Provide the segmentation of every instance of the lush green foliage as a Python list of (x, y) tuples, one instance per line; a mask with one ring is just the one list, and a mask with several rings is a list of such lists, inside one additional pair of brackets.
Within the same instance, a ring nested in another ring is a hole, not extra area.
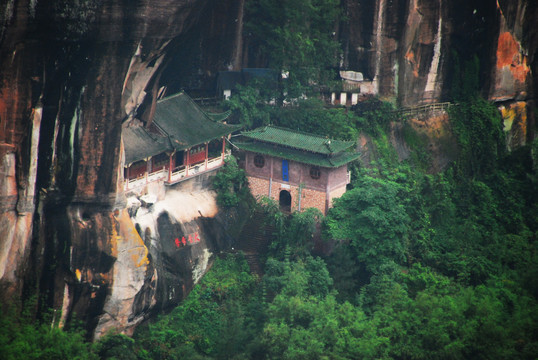
[(249, 342), (251, 336), (247, 330), (249, 325), (248, 310), (245, 306), (252, 295), (255, 279), (249, 272), (248, 266), (242, 257), (229, 255), (227, 259), (217, 258), (211, 270), (194, 289), (180, 307), (176, 308), (169, 315), (161, 317), (159, 320), (140, 329), (135, 337), (140, 354), (144, 354), (145, 358), (155, 359), (200, 358), (207, 356), (218, 358), (230, 358), (225, 354), (240, 353), (243, 349), (243, 345)]
[(245, 28), (255, 57), (259, 59), (265, 59), (269, 67), (281, 72), (288, 72), (290, 76), (281, 83), (280, 94), (283, 98), (295, 99), (312, 91), (312, 83), (319, 84), (327, 84), (333, 77), (333, 70), (339, 58), (340, 47), (334, 35), (338, 24), (340, 11), (339, 0), (256, 0), (248, 2)]
[(274, 94), (268, 94), (263, 92), (262, 89), (264, 89), (263, 82), (244, 86), (238, 85), (235, 93), (229, 100), (224, 103), (225, 107), (232, 111), (232, 118), (243, 125), (247, 129), (254, 128), (271, 123), (271, 114), (273, 113), (273, 109), (269, 104)]
[(380, 266), (384, 266), (387, 262), (394, 261), (399, 264), (405, 263), (405, 248), (408, 236), (410, 218), (406, 213), (402, 199), (403, 186), (391, 179), (383, 180), (375, 178), (363, 173), (354, 189), (349, 191), (341, 198), (336, 200), (335, 205), (327, 221), (327, 225), (333, 238), (351, 241), (351, 245), (359, 261), (365, 264), (367, 270), (374, 273), (380, 271)]
[(224, 208), (228, 208), (236, 206), (242, 201), (245, 201), (249, 195), (246, 176), (243, 170), (238, 167), (237, 160), (232, 155), (225, 160), (225, 164), (222, 170), (215, 175), (212, 180), (213, 187), (217, 193), (217, 201), (218, 205)]
[(236, 120), (248, 129), (270, 124), (330, 137), (338, 139), (353, 140), (357, 138), (360, 127), (359, 121), (353, 112), (348, 112), (345, 108), (326, 109), (322, 101), (316, 98), (296, 100), (292, 106), (278, 107), (271, 106), (272, 98), (270, 94), (262, 93), (263, 86), (260, 84), (240, 87), (237, 91), (224, 105), (231, 110)]
[(390, 123), (397, 120), (397, 117), (394, 111), (394, 107), (390, 103), (382, 101), (376, 98), (373, 98), (353, 106), (353, 110), (356, 115), (356, 127), (371, 135), (379, 136), (383, 133), (388, 131)]
[(85, 333), (81, 330), (77, 330), (64, 331), (58, 327), (57, 323), (52, 321), (50, 316), (46, 316), (44, 320), (40, 322), (34, 322), (34, 319), (24, 312), (20, 317), (14, 307), (10, 307), (6, 305), (1, 307), (0, 328), (0, 352), (2, 359), (10, 360), (29, 359), (63, 359), (67, 360), (76, 359), (98, 359), (98, 356), (92, 351), (91, 344), (86, 342), (85, 337)]
[[(407, 165), (395, 163), (392, 158), (379, 160), (375, 168), (359, 168), (352, 188), (336, 202), (324, 222), (324, 237), (338, 240), (338, 244), (330, 256), (323, 258), (313, 256), (312, 235), (317, 231), (314, 219), (322, 215), (311, 210), (287, 217), (278, 212), (278, 206), (267, 198), (264, 202), (268, 221), (275, 227), (274, 240), (265, 265), (265, 274), (248, 295), (238, 298), (235, 311), (224, 310), (221, 299), (208, 297), (204, 313), (196, 312), (196, 318), (180, 318), (200, 331), (197, 338), (210, 339), (223, 337), (221, 323), (233, 330), (233, 339), (227, 339), (229, 347), (218, 347), (212, 339), (183, 349), (175, 355), (179, 357), (296, 359), (315, 358), (354, 359), (458, 359), (475, 358), (480, 359), (533, 358), (538, 348), (538, 317), (537, 244), (536, 187), (538, 179), (530, 147), (505, 157), (494, 147), (489, 147), (494, 166), (485, 168), (473, 178), (465, 175), (457, 163), (446, 172), (434, 175), (423, 173)], [(210, 325), (204, 328), (192, 324), (204, 321), (206, 312), (212, 314)], [(166, 324), (173, 334), (181, 333), (186, 325)], [(194, 313), (190, 299), (177, 312)], [(200, 290), (196, 290), (188, 298), (199, 299)]]
[(454, 134), (457, 138), (460, 149), (460, 155), (458, 161), (458, 169), (463, 172), (465, 176), (474, 177), (487, 173), (493, 172), (496, 166), (497, 161), (503, 154), (505, 148), (501, 117), (496, 107), (480, 97), (475, 97), (459, 103), (451, 108), (450, 114), (452, 127)]
[(326, 109), (322, 101), (318, 99), (308, 99), (299, 101), (292, 107), (286, 107), (279, 110), (272, 122), (277, 125), (333, 138), (348, 140), (355, 140), (358, 135), (358, 131), (354, 124), (356, 120), (353, 113), (347, 111), (343, 108), (331, 109)]

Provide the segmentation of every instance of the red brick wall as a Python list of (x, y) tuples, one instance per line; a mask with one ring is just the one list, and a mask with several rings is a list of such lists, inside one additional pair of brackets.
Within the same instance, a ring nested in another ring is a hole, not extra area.
[(326, 193), (322, 191), (315, 190), (304, 188), (302, 190), (301, 206), (301, 210), (312, 207), (317, 208), (324, 214), (326, 214)]
[[(298, 185), (302, 182), (305, 187), (313, 188), (322, 191), (326, 190), (326, 184), (329, 179), (329, 175), (334, 169), (320, 168), (320, 179), (312, 179), (310, 175), (310, 165), (300, 163), (289, 160), (289, 185)], [(282, 159), (269, 156), (264, 156), (265, 164), (263, 168), (259, 168), (254, 165), (254, 158), (255, 154), (246, 151), (245, 162), (245, 170), (248, 175), (268, 179), (271, 177), (271, 163), (273, 167), (272, 172), (273, 181), (282, 181)]]
[(253, 177), (247, 176), (247, 177), (252, 195), (257, 199), (263, 196), (268, 196), (269, 184), (269, 180), (257, 178), (258, 177)]
[(340, 197), (341, 196), (346, 192), (346, 186), (344, 185), (340, 187), (332, 190), (329, 195), (329, 207), (332, 207), (333, 205), (333, 200)]
[[(283, 189), (291, 193), (292, 201), (292, 211), (298, 210), (299, 186), (302, 183), (301, 209), (312, 207), (318, 208), (325, 215), (327, 207), (332, 205), (332, 199), (339, 197), (345, 192), (347, 180), (347, 165), (334, 169), (324, 168), (320, 168), (320, 179), (313, 179), (310, 175), (310, 165), (300, 163), (293, 161), (289, 161), (289, 182), (282, 182), (282, 159), (264, 155), (265, 163), (263, 167), (259, 168), (254, 165), (254, 158), (255, 154), (246, 152), (245, 157), (245, 169), (249, 182), (249, 186), (253, 195), (258, 198), (262, 196), (268, 196), (271, 176), (271, 163), (272, 169), (271, 198), (278, 202), (280, 193)], [(329, 204), (326, 203), (328, 198)], [(327, 196), (327, 188), (329, 192)]]
[(335, 169), (331, 169), (329, 177), (329, 191), (333, 191), (334, 189), (339, 188), (343, 185), (345, 186), (347, 183), (347, 174), (348, 172), (347, 165), (345, 165)]
[[(317, 190), (304, 188), (302, 189), (301, 206), (301, 210), (311, 207), (318, 208), (324, 215), (326, 212), (326, 192)], [(285, 190), (290, 193), (292, 202), (292, 211), (298, 210), (299, 192), (298, 193), (299, 187), (295, 185), (288, 185), (274, 180), (271, 185), (271, 198), (278, 202), (281, 191)], [(254, 197), (259, 198), (263, 196), (268, 196), (269, 192), (269, 186), (270, 182), (269, 180), (248, 176), (249, 186)]]

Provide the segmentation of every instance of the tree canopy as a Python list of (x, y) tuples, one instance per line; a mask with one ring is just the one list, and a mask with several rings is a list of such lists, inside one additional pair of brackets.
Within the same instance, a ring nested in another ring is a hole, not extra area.
[(340, 13), (340, 0), (255, 0), (247, 3), (247, 12), (245, 30), (249, 43), (254, 50), (255, 56), (264, 60), (268, 66), (286, 75), (281, 88), (282, 94), (289, 98), (297, 98), (304, 94), (309, 93), (313, 84), (317, 85), (326, 84), (334, 78), (334, 70), (339, 61), (340, 47), (336, 35)]

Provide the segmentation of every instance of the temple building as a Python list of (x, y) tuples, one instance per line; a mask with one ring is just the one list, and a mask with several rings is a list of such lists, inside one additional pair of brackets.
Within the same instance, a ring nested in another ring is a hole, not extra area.
[(131, 126), (123, 129), (122, 136), (125, 155), (124, 169), (125, 189), (132, 189), (156, 181), (163, 181), (165, 185), (171, 185), (193, 176), (218, 168), (224, 164), (225, 152), (225, 137), (241, 127), (236, 125), (229, 125), (222, 122), (229, 116), (229, 112), (221, 114), (209, 114), (205, 112), (186, 94), (182, 92), (157, 101), (152, 119), (148, 126)]
[(346, 165), (360, 156), (354, 149), (355, 142), (350, 141), (332, 140), (324, 137), (297, 131), (271, 126), (267, 126), (243, 133), (240, 139), (232, 143), (245, 153), (245, 169), (252, 194), (256, 197), (267, 196), (278, 201), (283, 211), (300, 211), (305, 208), (316, 207), (325, 215), (332, 204), (333, 199), (341, 196), (346, 190), (346, 186), (350, 181), (350, 174)]

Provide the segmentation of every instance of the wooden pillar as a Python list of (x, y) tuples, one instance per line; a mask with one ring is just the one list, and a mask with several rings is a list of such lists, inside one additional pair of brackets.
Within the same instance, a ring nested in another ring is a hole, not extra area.
[(169, 162), (168, 177), (168, 181), (171, 182), (173, 164), (173, 160), (174, 152), (172, 152), (169, 157)]
[(206, 143), (205, 146), (205, 170), (207, 170), (208, 164), (208, 143)]
[(145, 176), (146, 184), (148, 183), (149, 167), (149, 162), (151, 158), (150, 159), (146, 159), (146, 169)]
[(272, 157), (268, 157), (270, 161), (270, 180), (269, 193), (268, 197), (271, 198), (272, 198), (272, 191), (273, 173), (273, 166), (274, 158)]
[(190, 155), (190, 149), (189, 147), (186, 151), (186, 161), (185, 172), (185, 176), (188, 176), (189, 167)]
[(327, 182), (325, 191), (326, 193), (325, 209), (324, 214), (325, 216), (327, 213), (329, 208), (330, 200), (329, 193), (330, 195), (330, 184), (331, 172), (329, 171), (327, 175)]
[(221, 161), (224, 161), (225, 147), (225, 138), (223, 135), (222, 140), (222, 146)]
[(126, 173), (126, 189), (130, 188), (129, 187), (130, 173), (129, 169), (130, 171), (130, 166), (127, 166)]

